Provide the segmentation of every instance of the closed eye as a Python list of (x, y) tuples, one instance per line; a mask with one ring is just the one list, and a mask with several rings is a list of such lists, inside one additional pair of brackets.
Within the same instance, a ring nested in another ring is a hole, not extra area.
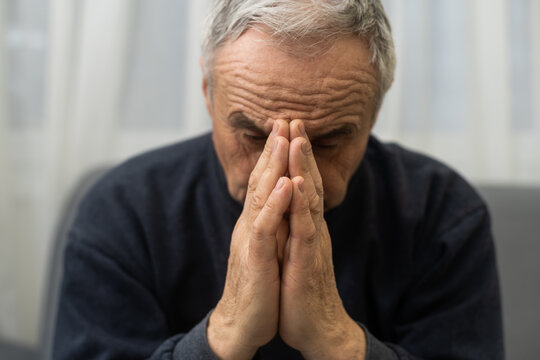
[(342, 143), (347, 140), (352, 138), (356, 131), (356, 127), (352, 124), (345, 124), (338, 128), (332, 130), (326, 133), (314, 136), (311, 141), (312, 145), (315, 149), (326, 150), (331, 150), (336, 148)]
[(312, 146), (317, 149), (321, 149), (326, 150), (335, 148), (338, 145), (337, 142), (330, 143), (326, 142), (315, 142), (311, 144), (313, 145)]
[(245, 139), (246, 139), (250, 142), (257, 144), (263, 144), (265, 143), (267, 139), (267, 135), (263, 134), (256, 134), (248, 133), (244, 133), (243, 135)]

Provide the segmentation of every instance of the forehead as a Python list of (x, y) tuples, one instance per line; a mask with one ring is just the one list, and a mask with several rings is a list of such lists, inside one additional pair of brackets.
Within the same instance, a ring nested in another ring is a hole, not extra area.
[(373, 102), (378, 90), (378, 82), (375, 70), (370, 63), (370, 54), (367, 44), (362, 39), (352, 36), (337, 38), (328, 48), (313, 55), (305, 55), (300, 49), (297, 53), (289, 46), (285, 49), (280, 47), (269, 35), (257, 30), (249, 30), (236, 40), (225, 44), (216, 55), (212, 71), (215, 89), (223, 95), (231, 106), (236, 107), (235, 111), (244, 111), (263, 118), (282, 117), (300, 118), (306, 120), (323, 118), (335, 114), (366, 110), (369, 104)]

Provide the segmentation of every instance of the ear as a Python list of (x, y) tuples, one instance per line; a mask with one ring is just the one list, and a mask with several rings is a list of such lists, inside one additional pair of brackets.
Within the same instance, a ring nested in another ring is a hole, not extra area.
[(207, 76), (205, 69), (204, 63), (202, 57), (199, 60), (200, 65), (202, 72), (202, 88), (207, 110), (212, 118), (213, 118), (213, 112), (211, 94), (209, 87)]

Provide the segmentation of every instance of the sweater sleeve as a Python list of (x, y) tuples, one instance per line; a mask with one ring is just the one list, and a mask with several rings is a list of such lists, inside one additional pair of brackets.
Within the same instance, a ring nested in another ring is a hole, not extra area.
[(363, 324), (359, 323), (358, 324), (363, 330), (365, 335), (366, 341), (366, 351), (365, 360), (379, 360), (377, 359), (386, 360), (397, 360), (399, 359), (396, 353), (388, 346), (379, 340), (369, 332), (369, 331)]
[(88, 243), (79, 229), (73, 228), (65, 254), (64, 275), (60, 297), (53, 353), (53, 359), (170, 359), (216, 359), (206, 340), (206, 327), (208, 315), (186, 333), (170, 334), (167, 320), (156, 297), (148, 286), (136, 278), (130, 271), (130, 267)]
[(174, 353), (174, 359), (194, 359), (217, 360), (216, 356), (211, 349), (208, 343), (206, 328), (207, 330), (208, 321), (211, 311), (200, 323), (175, 346)]
[(400, 311), (396, 315), (394, 329), (396, 336), (393, 342), (381, 342), (366, 330), (367, 346), (366, 360), (383, 359), (400, 359), (404, 360), (423, 359), (504, 359), (500, 295), (494, 247), (490, 229), (489, 216), (486, 208), (483, 206), (472, 210), (449, 227), (440, 232), (435, 241), (430, 241), (426, 248), (421, 249), (415, 277), (411, 282), (409, 290), (404, 297)]

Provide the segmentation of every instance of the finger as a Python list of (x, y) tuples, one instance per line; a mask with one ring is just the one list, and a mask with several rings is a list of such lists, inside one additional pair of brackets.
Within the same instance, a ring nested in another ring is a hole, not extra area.
[(304, 125), (302, 120), (296, 119), (289, 124), (290, 130), (290, 137), (291, 141), (295, 138), (299, 137), (308, 138), (307, 134), (306, 134)]
[(276, 136), (281, 136), (289, 140), (290, 136), (290, 127), (288, 122), (282, 119), (279, 119), (274, 121), (274, 125), (275, 124), (277, 123), (278, 127), (277, 129)]
[(303, 138), (295, 138), (291, 143), (289, 149), (289, 172), (291, 177), (299, 176), (304, 178), (304, 187), (310, 208), (313, 212), (313, 215), (317, 215), (321, 209), (322, 204), (321, 200), (322, 200), (318, 193), (312, 176), (310, 171), (307, 157), (304, 149), (308, 142)]
[(308, 200), (306, 196), (304, 185), (304, 179), (298, 176), (292, 179), (293, 187), (292, 198), (290, 208), (289, 226), (290, 226), (288, 257), (288, 261), (302, 267), (309, 267), (313, 261), (318, 238), (315, 224), (312, 218)]
[[(293, 120), (290, 125), (290, 131), (291, 143), (298, 140), (294, 140), (297, 138), (305, 139), (306, 143), (302, 147), (303, 152), (306, 158), (306, 164), (301, 168), (306, 168), (310, 175), (314, 185), (317, 193), (322, 200), (323, 196), (323, 192), (324, 192), (322, 179), (315, 159), (312, 146), (308, 136), (305, 130), (304, 123), (300, 120)], [(305, 176), (300, 174), (292, 175), (290, 176)]]
[(250, 178), (250, 182), (252, 178), (256, 183), (256, 181), (262, 172), (265, 168), (271, 156), (274, 143), (276, 137), (279, 132), (279, 122), (274, 122), (272, 130), (267, 139), (264, 147), (262, 153), (261, 153), (255, 166), (251, 173)]
[(248, 187), (248, 191), (244, 208), (250, 214), (250, 218), (252, 221), (256, 217), (267, 201), (270, 194), (276, 185), (280, 177), (286, 173), (288, 164), (288, 149), (289, 147), (288, 140), (280, 136), (275, 138), (271, 156), (264, 170), (256, 183), (251, 183)]
[(248, 187), (246, 197), (246, 204), (249, 204), (249, 195), (254, 193), (257, 188), (258, 184), (263, 173), (268, 167), (269, 162), (272, 157), (273, 151), (275, 146), (275, 142), (278, 137), (283, 137), (288, 140), (289, 136), (289, 126), (287, 122), (283, 120), (278, 120), (274, 122), (272, 131), (268, 137), (263, 150), (255, 166), (250, 175), (248, 182)]
[(266, 167), (268, 162), (270, 159), (272, 152), (274, 141), (278, 136), (281, 136), (288, 140), (289, 138), (289, 125), (286, 121), (282, 120), (274, 120), (272, 131), (269, 135), (265, 144), (265, 146), (252, 172), (252, 176), (254, 176), (256, 180), (262, 173)]
[(256, 262), (264, 262), (277, 260), (276, 252), (278, 248), (277, 238), (280, 225), (282, 224), (284, 215), (290, 206), (292, 194), (292, 184), (291, 180), (285, 177), (281, 177), (270, 194), (265, 204), (254, 221), (252, 227), (252, 234), (249, 245), (250, 250), (250, 254)]

